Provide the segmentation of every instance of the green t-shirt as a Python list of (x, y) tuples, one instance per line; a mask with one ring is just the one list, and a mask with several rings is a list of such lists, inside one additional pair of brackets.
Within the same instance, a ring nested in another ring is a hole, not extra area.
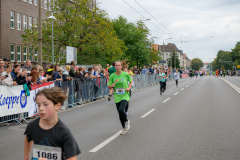
[(109, 70), (109, 74), (111, 77), (112, 74), (116, 72), (116, 68), (114, 67), (113, 67), (109, 68), (108, 72)]
[(113, 85), (111, 84), (115, 83), (114, 91), (114, 95), (115, 103), (119, 103), (121, 100), (125, 100), (129, 101), (130, 97), (130, 93), (128, 92), (126, 92), (126, 88), (130, 87), (129, 86), (128, 83), (132, 82), (132, 79), (129, 74), (123, 71), (122, 71), (120, 75), (116, 75), (115, 73), (112, 74), (109, 79), (109, 83), (106, 85)]

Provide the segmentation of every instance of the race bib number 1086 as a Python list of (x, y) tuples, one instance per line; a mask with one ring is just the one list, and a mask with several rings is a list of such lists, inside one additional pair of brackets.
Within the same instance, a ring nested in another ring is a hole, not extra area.
[(52, 147), (40, 145), (34, 145), (33, 148), (33, 160), (38, 160), (40, 158), (46, 158), (48, 160), (61, 160), (61, 148), (56, 147)]

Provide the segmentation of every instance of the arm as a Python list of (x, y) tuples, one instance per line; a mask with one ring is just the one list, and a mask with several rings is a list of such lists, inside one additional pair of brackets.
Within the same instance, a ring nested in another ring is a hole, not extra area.
[(75, 156), (73, 157), (72, 157), (66, 160), (77, 160), (77, 157)]
[(115, 83), (111, 84), (113, 85), (108, 85), (109, 90), (110, 89), (115, 87)]
[(133, 81), (131, 81), (128, 88), (126, 90), (128, 93), (131, 89)]
[(24, 160), (29, 160), (30, 155), (33, 143), (33, 141), (28, 142), (27, 140), (27, 136), (25, 136), (24, 149)]
[(115, 84), (112, 79), (112, 74), (109, 79), (108, 88), (111, 89), (115, 87)]

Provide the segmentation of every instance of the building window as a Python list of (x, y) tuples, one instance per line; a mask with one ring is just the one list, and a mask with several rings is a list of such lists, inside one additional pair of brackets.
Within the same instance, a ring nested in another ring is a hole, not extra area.
[(11, 61), (14, 62), (15, 60), (15, 45), (13, 44), (11, 44)]
[(21, 30), (21, 14), (19, 13), (17, 13), (17, 30)]
[(23, 61), (26, 62), (27, 58), (27, 47), (25, 45), (23, 48)]
[(29, 0), (29, 3), (32, 4), (32, 0)]
[(33, 18), (31, 17), (29, 17), (29, 29), (32, 29)]
[(37, 18), (34, 18), (34, 27), (37, 28), (38, 20)]
[(33, 57), (32, 49), (33, 48), (29, 47), (29, 60), (33, 61), (32, 60), (32, 55)]
[(27, 16), (25, 15), (23, 15), (23, 26), (24, 28), (22, 29), (26, 30), (27, 28)]
[(35, 62), (39, 61), (38, 60), (38, 52), (35, 48)]
[(37, 6), (38, 6), (38, 1), (36, 0), (34, 0), (34, 5)]
[(18, 62), (21, 62), (21, 46), (19, 44), (17, 47), (17, 58)]
[(49, 5), (49, 9), (51, 12), (51, 0), (49, 0), (48, 7)]
[(15, 12), (11, 11), (11, 29), (14, 29), (14, 20)]
[(44, 0), (44, 9), (47, 9), (47, 1), (49, 0)]

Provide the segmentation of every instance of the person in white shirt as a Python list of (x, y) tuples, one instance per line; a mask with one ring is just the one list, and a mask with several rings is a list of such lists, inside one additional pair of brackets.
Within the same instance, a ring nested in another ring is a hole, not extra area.
[(178, 82), (180, 75), (180, 74), (177, 69), (175, 73), (174, 72), (174, 76), (176, 83), (177, 88), (178, 86)]
[(39, 69), (39, 76), (40, 82), (46, 82), (48, 80), (49, 76), (47, 74), (45, 78), (44, 75), (44, 70), (43, 69)]
[(15, 80), (14, 82), (11, 75), (12, 67), (12, 66), (8, 64), (7, 66), (6, 64), (6, 68), (5, 71), (1, 73), (1, 77), (4, 77), (4, 79), (0, 78), (2, 79), (1, 84), (4, 85), (9, 85), (7, 86), (13, 85), (17, 85), (17, 83)]

